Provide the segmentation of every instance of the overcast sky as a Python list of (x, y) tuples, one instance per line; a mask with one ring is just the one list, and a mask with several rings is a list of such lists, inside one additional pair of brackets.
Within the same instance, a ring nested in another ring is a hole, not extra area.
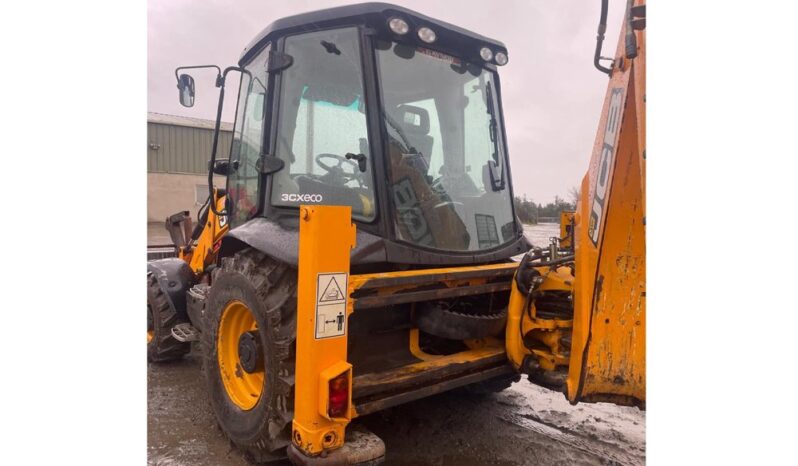
[[(556, 194), (569, 200), (568, 189), (580, 184), (587, 168), (608, 78), (593, 68), (592, 62), (600, 4), (599, 0), (572, 0), (450, 1), (396, 0), (397, 4), (504, 42), (508, 48), (509, 65), (499, 67), (515, 194), (540, 202), (550, 202)], [(218, 91), (213, 85), (214, 71), (194, 71), (198, 94), (193, 108), (179, 106), (174, 69), (179, 65), (218, 64), (223, 68), (236, 63), (244, 46), (267, 25), (278, 18), (303, 12), (357, 2), (330, 0), (257, 1), (253, 0), (148, 0), (148, 111), (210, 119), (215, 119)], [(611, 1), (604, 55), (610, 55), (615, 49), (625, 1)], [(223, 120), (232, 122), (235, 102), (231, 97), (238, 86), (229, 86)]]

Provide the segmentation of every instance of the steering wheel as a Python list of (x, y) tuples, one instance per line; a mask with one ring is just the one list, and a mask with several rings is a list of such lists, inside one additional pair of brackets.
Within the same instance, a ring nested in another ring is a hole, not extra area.
[[(328, 173), (323, 176), (329, 178), (329, 182), (344, 184), (355, 179), (362, 185), (360, 180), (358, 163), (354, 160), (347, 159), (343, 156), (335, 154), (326, 153), (322, 153), (315, 156), (315, 162)], [(352, 173), (348, 173), (342, 168), (346, 165), (352, 166)], [(335, 160), (335, 164), (323, 162), (327, 159)]]
[[(359, 170), (357, 162), (353, 160), (347, 159), (343, 156), (335, 154), (325, 153), (320, 153), (315, 158), (316, 163), (322, 168), (329, 173), (338, 174), (349, 178), (350, 179), (354, 177), (354, 173)], [(353, 169), (353, 173), (346, 173), (343, 169), (344, 164), (350, 165)], [(337, 161), (337, 163), (333, 165), (322, 162), (325, 159), (331, 159)]]

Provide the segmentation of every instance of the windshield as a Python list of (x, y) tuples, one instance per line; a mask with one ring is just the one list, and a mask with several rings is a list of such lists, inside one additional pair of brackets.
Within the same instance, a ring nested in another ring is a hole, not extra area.
[(434, 249), (461, 251), (471, 251), (491, 249), (513, 240), (516, 235), (509, 190), (496, 91), (492, 72), (441, 53), (400, 44), (380, 41), (377, 48), (377, 54), (383, 102), (383, 117), (389, 138), (389, 191), (394, 204), (397, 235), (402, 240)]

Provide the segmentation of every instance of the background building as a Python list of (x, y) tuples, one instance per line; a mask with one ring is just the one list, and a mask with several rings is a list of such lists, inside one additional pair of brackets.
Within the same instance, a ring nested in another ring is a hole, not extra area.
[[(207, 176), (213, 138), (214, 121), (155, 113), (150, 112), (148, 116), (148, 149), (147, 156), (148, 222), (155, 222), (162, 224), (168, 216), (183, 210), (190, 210), (195, 217), (197, 208), (203, 204), (208, 196)], [(229, 158), (232, 136), (232, 124), (222, 122), (218, 147), (217, 158)], [(225, 177), (215, 175), (216, 187), (224, 187)]]

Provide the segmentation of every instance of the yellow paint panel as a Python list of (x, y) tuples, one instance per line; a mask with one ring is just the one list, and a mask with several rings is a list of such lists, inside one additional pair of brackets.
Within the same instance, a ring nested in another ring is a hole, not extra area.
[[(645, 404), (645, 248), (644, 161), (643, 157), (645, 128), (637, 125), (645, 121), (636, 114), (644, 108), (645, 81), (637, 77), (638, 69), (644, 69), (645, 51), (642, 31), (637, 31), (639, 54), (636, 60), (615, 60), (623, 65), (614, 71), (610, 80), (589, 171), (582, 183), (581, 198), (576, 216), (576, 265), (574, 299), (574, 324), (568, 381), (568, 398), (572, 401), (610, 401), (620, 404)], [(622, 29), (616, 57), (624, 56), (624, 33)]]
[[(350, 253), (355, 244), (355, 227), (351, 222), (351, 206), (300, 206), (297, 327), (294, 414), (292, 440), (295, 446), (308, 456), (315, 456), (325, 451), (343, 446), (345, 429), (349, 419), (343, 418), (328, 419), (320, 413), (320, 406), (326, 406), (327, 391), (320, 388), (322, 381), (347, 365), (347, 350), (346, 321), (343, 333), (330, 337), (320, 337), (316, 330), (321, 322), (317, 322), (317, 305), (343, 299), (347, 321), (352, 309), (351, 300), (336, 293), (328, 295), (327, 290), (332, 282), (328, 280), (324, 290), (319, 290), (320, 276), (348, 274), (350, 265)], [(351, 409), (351, 379), (349, 385)]]
[(573, 221), (575, 212), (571, 211), (562, 211), (560, 214), (560, 241), (559, 246), (564, 249), (571, 249), (573, 246)]
[(369, 281), (375, 279), (423, 276), (438, 274), (452, 273), (468, 271), (514, 269), (518, 267), (518, 262), (503, 263), (477, 266), (469, 266), (442, 268), (424, 269), (401, 271), (378, 273), (354, 275), (350, 276), (350, 290), (356, 290)]
[[(197, 274), (201, 274), (210, 265), (216, 261), (216, 256), (221, 243), (222, 238), (229, 228), (229, 225), (226, 217), (220, 217), (215, 214), (212, 209), (209, 209), (206, 223), (203, 227), (199, 237), (191, 252), (185, 255), (181, 254), (181, 258), (187, 261), (191, 269)], [(217, 190), (214, 188), (214, 196), (216, 200), (217, 211), (225, 210), (226, 196), (221, 196), (217, 197)]]

